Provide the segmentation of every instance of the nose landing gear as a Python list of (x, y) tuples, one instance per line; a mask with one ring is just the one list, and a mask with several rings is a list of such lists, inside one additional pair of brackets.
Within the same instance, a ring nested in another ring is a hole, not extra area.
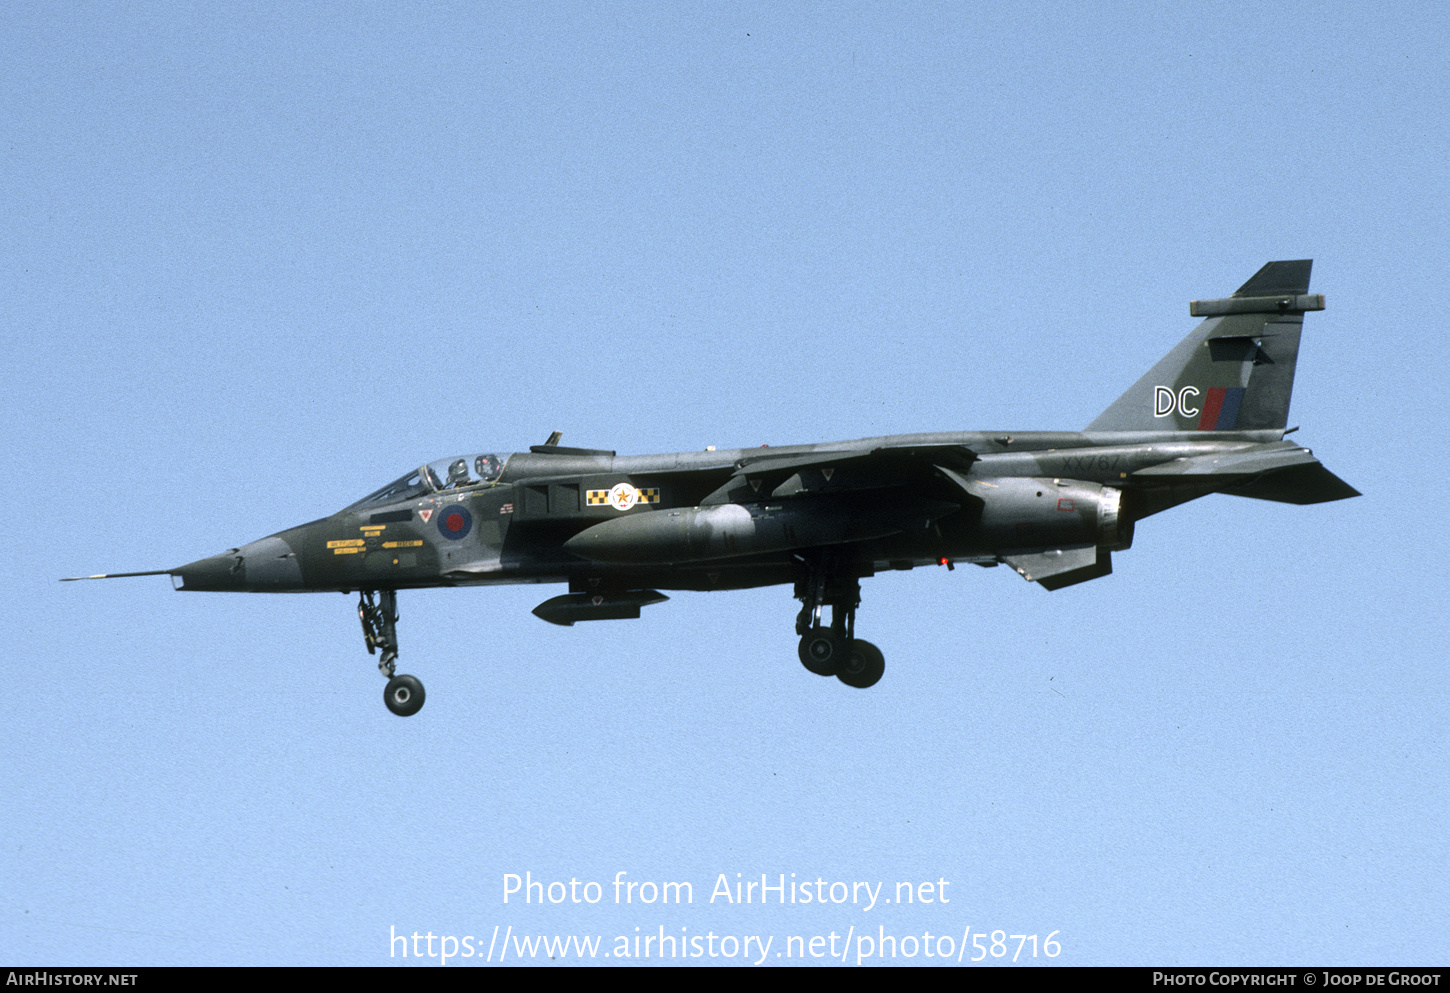
[(398, 654), (396, 624), (398, 619), (395, 590), (360, 591), (358, 612), (369, 654), (382, 653), (378, 665), (380, 672), (389, 680), (385, 689), (384, 702), (390, 711), (399, 716), (410, 716), (418, 712), (425, 702), (425, 690), (420, 680), (410, 675), (395, 675), (395, 666)]

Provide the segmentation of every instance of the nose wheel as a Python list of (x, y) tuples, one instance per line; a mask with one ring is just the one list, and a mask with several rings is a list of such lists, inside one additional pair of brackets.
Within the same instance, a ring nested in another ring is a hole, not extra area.
[(390, 679), (385, 689), (384, 700), (389, 711), (398, 716), (411, 716), (420, 710), (425, 700), (425, 693), (422, 683), (415, 677), (407, 674), (395, 676)]
[(420, 710), (425, 700), (425, 692), (421, 681), (410, 675), (395, 675), (398, 646), (396, 627), (398, 618), (395, 589), (378, 591), (360, 591), (358, 612), (369, 654), (382, 653), (378, 663), (379, 671), (389, 680), (384, 695), (385, 706), (397, 716), (411, 716)]

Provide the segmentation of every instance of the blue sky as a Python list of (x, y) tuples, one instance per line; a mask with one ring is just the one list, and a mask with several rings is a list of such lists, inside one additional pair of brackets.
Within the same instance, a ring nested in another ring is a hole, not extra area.
[[(13, 539), (0, 567), (12, 687), (0, 708), (0, 960), (45, 964), (300, 963), (402, 964), (389, 935), (578, 934), (774, 935), (769, 960), (791, 934), (1057, 934), (1064, 964), (1442, 962), (1447, 956), (1446, 529), (1439, 517), (1447, 363), (1438, 295), (1447, 277), (1447, 14), (1435, 5), (644, 5), (220, 6), (12, 4), (0, 28), (0, 147), (3, 488)], [(913, 431), (1080, 429), (1191, 329), (1187, 300), (1227, 295), (1268, 259), (1309, 258), (1329, 309), (1308, 317), (1290, 423), (1363, 498), (1308, 509), (1214, 496), (1144, 522), (1110, 578), (1051, 594), (1002, 570), (920, 570), (866, 581), (859, 629), (887, 654), (886, 678), (867, 693), (809, 676), (796, 662), (789, 589), (676, 596), (638, 620), (553, 629), (528, 613), (557, 588), (436, 590), (402, 596), (402, 667), (427, 683), (428, 707), (408, 721), (388, 715), (348, 597), (173, 594), (163, 577), (61, 586), (58, 576), (174, 566), (332, 512), (422, 462), (463, 451), (517, 451), (546, 438), (634, 453), (809, 442)], [(707, 897), (721, 875), (853, 882), (950, 881), (947, 904), (737, 906)], [(503, 904), (505, 875), (602, 883), (600, 904)], [(614, 905), (611, 880), (691, 881), (693, 905)]]

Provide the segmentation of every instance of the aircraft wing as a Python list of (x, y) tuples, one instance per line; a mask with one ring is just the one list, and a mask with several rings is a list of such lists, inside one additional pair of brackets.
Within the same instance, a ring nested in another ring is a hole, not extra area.
[(744, 459), (735, 475), (753, 475), (784, 470), (797, 470), (803, 468), (820, 468), (870, 460), (885, 464), (905, 459), (913, 459), (945, 465), (960, 471), (970, 467), (977, 457), (969, 448), (959, 445), (915, 446), (863, 448), (814, 452), (781, 456), (765, 454)]
[(747, 484), (752, 491), (780, 498), (807, 492), (862, 490), (902, 485), (918, 474), (929, 473), (936, 467), (965, 471), (978, 457), (970, 449), (959, 445), (913, 446), (864, 448), (821, 451), (778, 456), (765, 453), (742, 460), (731, 477), (717, 493), (727, 494)]

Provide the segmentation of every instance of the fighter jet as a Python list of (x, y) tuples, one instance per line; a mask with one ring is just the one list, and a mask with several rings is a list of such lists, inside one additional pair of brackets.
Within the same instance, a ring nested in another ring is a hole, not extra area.
[(173, 569), (72, 578), (87, 579), (166, 574), (183, 591), (356, 592), (365, 643), (386, 679), (385, 704), (395, 715), (411, 716), (424, 705), (424, 687), (414, 676), (397, 674), (397, 591), (424, 587), (566, 582), (569, 592), (544, 601), (533, 612), (551, 624), (638, 617), (642, 608), (668, 599), (659, 589), (713, 591), (790, 584), (802, 605), (796, 617), (800, 661), (809, 672), (860, 688), (873, 686), (884, 674), (884, 653), (855, 633), (861, 580), (884, 570), (1002, 564), (1049, 591), (1110, 575), (1112, 553), (1130, 548), (1136, 522), (1211, 492), (1304, 505), (1359, 496), (1304, 448), (1284, 440), (1304, 313), (1324, 309), (1324, 296), (1308, 294), (1311, 260), (1269, 262), (1230, 297), (1190, 302), (1190, 314), (1206, 319), (1081, 432), (931, 432), (799, 446), (708, 450), (665, 455), (619, 456), (615, 451), (561, 446), (559, 432), (524, 453), (462, 455), (425, 463), (334, 514)]

